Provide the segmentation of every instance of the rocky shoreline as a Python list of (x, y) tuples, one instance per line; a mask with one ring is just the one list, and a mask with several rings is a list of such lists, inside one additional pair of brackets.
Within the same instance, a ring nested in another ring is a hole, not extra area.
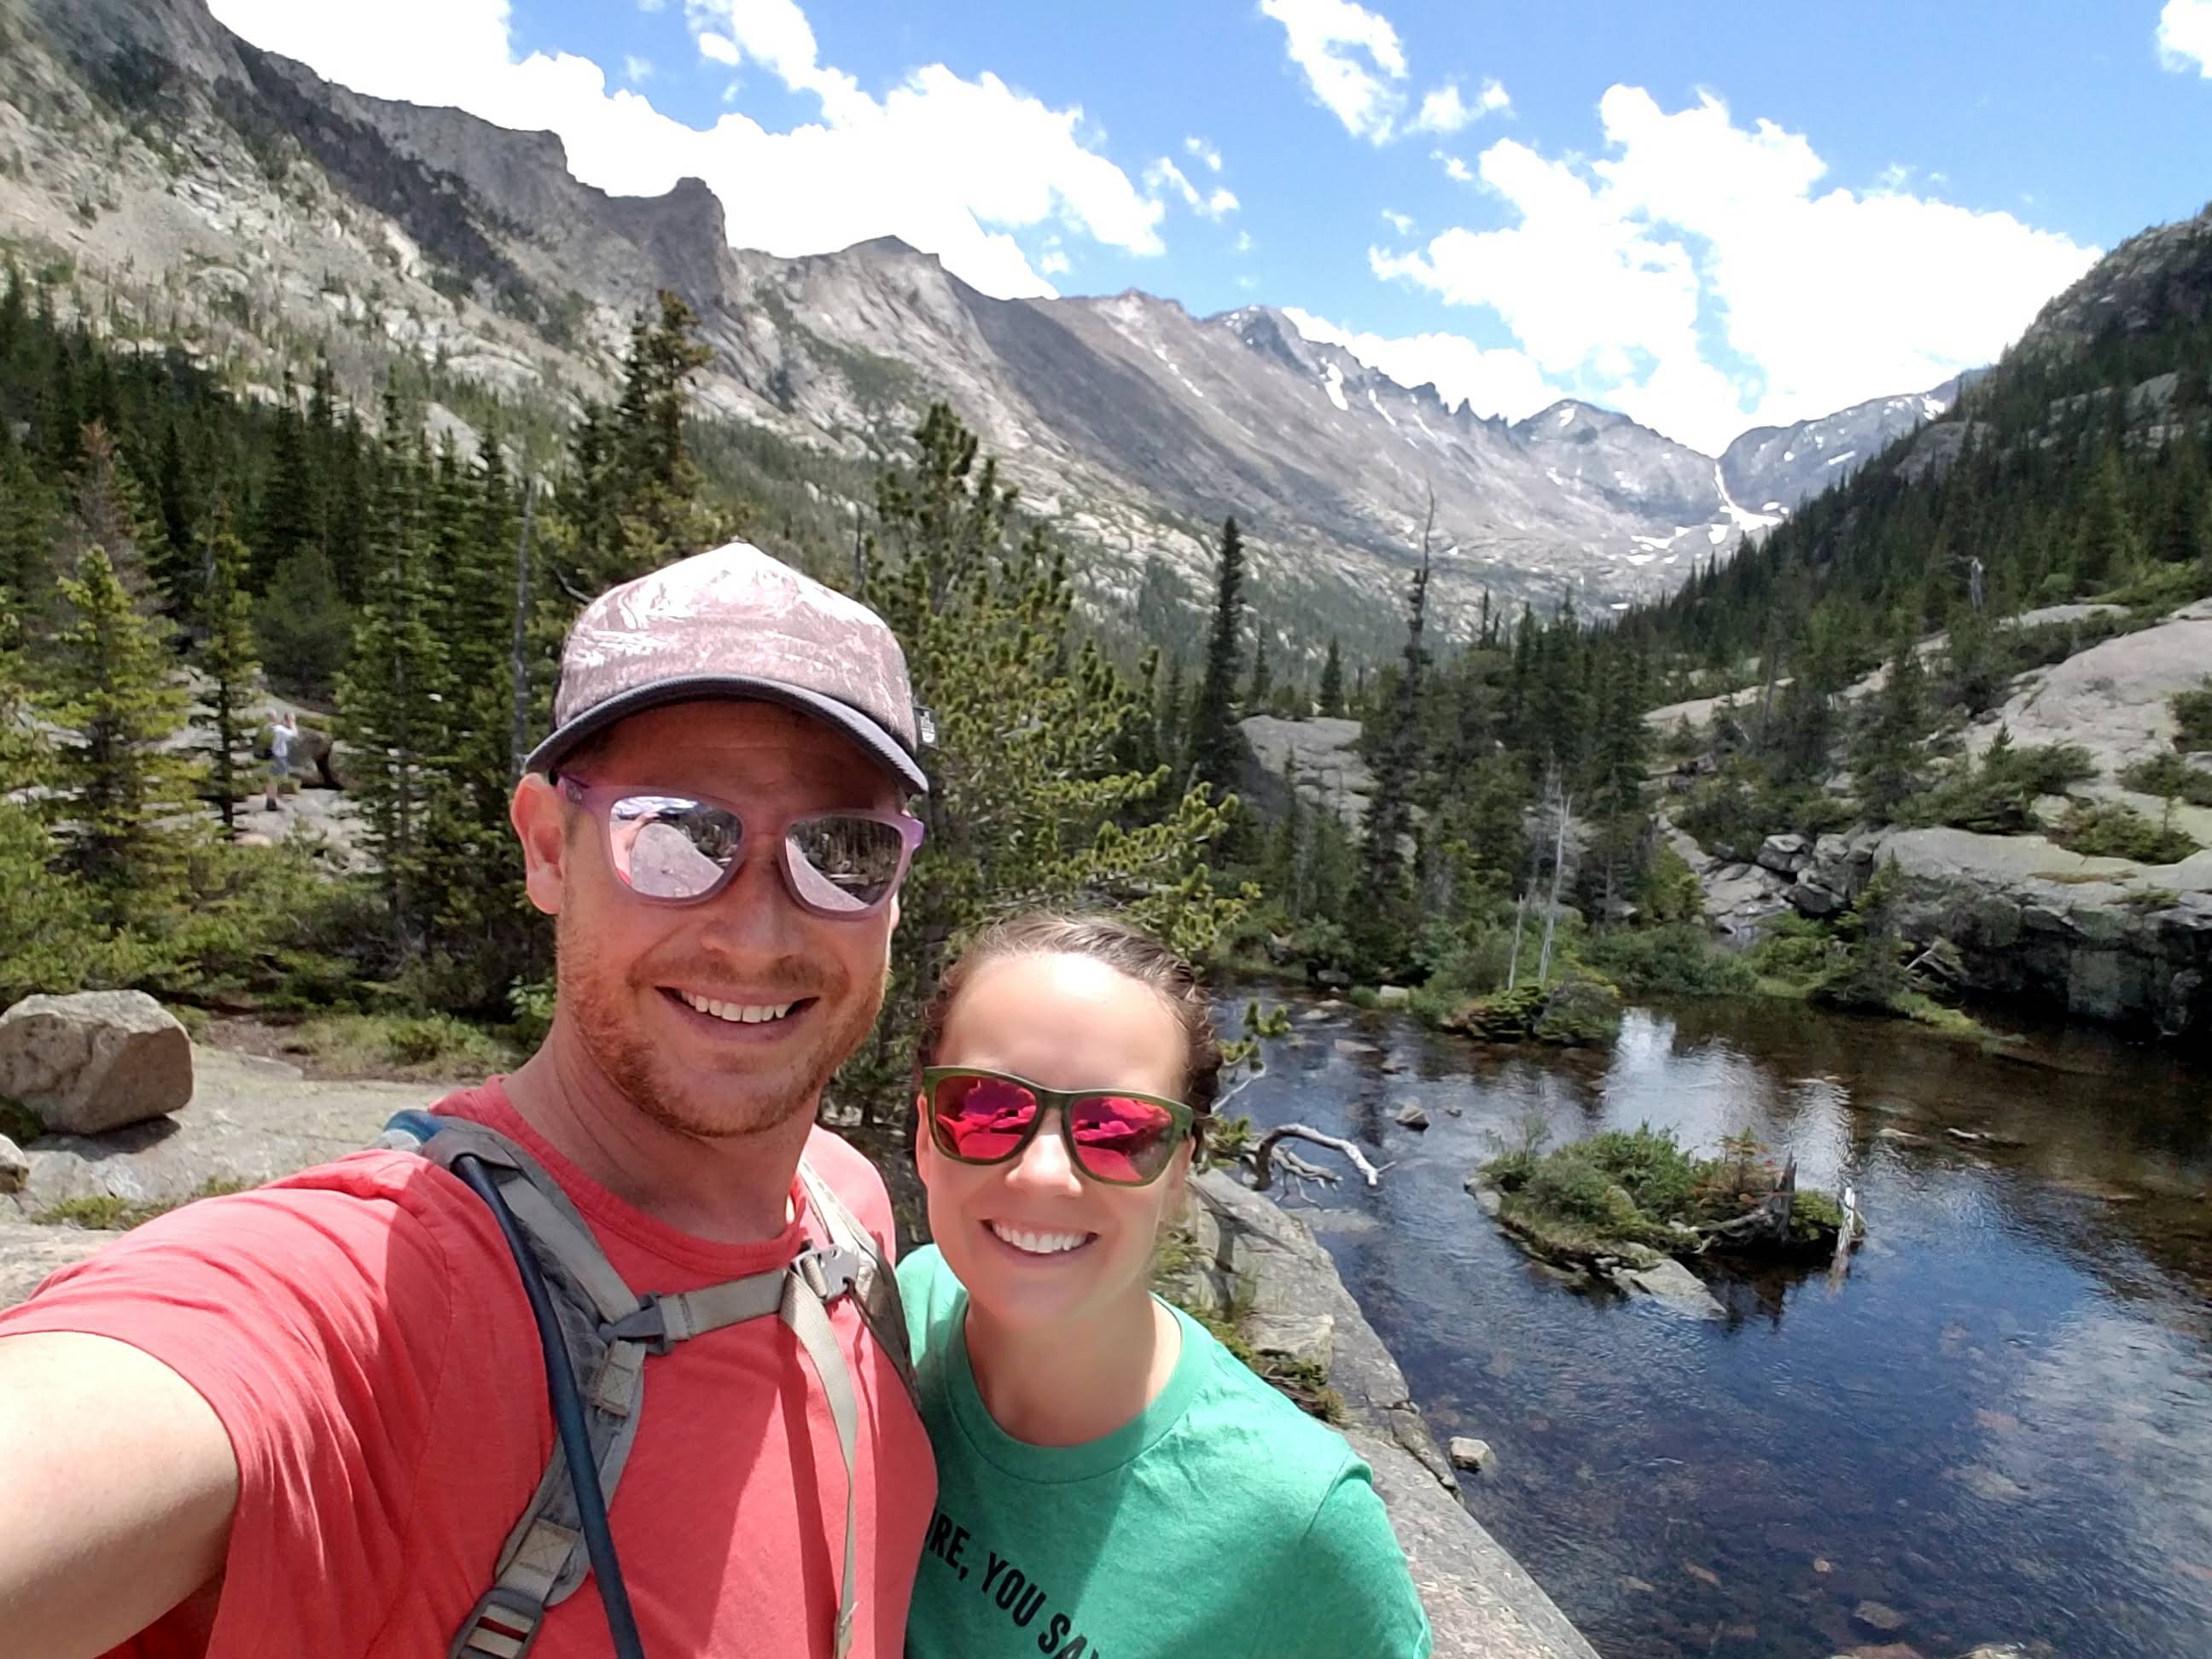
[(1346, 1288), (1331, 1259), (1304, 1221), (1216, 1169), (1193, 1180), (1187, 1265), (1174, 1275), (1170, 1288), (1181, 1301), (1217, 1314), (1239, 1313), (1239, 1331), (1255, 1351), (1310, 1362), (1323, 1369), (1343, 1407), (1340, 1428), (1371, 1468), (1433, 1626), (1436, 1659), (1597, 1659), (1595, 1651), (1530, 1576), (1459, 1504), (1456, 1479), (1410, 1395), (1403, 1374)]

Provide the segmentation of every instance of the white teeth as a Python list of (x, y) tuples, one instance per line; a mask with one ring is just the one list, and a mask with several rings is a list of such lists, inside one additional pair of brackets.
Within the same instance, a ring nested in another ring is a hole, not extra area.
[(796, 1003), (762, 1006), (738, 1005), (702, 997), (690, 993), (681, 993), (682, 999), (696, 1011), (730, 1023), (748, 1024), (764, 1023), (779, 1019), (786, 1016)]
[(986, 1224), (996, 1237), (1026, 1254), (1046, 1255), (1066, 1253), (1087, 1243), (1093, 1235), (1086, 1233), (1055, 1233), (1035, 1231), (992, 1221)]

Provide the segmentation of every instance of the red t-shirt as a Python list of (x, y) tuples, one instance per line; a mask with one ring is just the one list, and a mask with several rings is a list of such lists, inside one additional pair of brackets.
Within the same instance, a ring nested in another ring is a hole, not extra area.
[[(492, 1580), (496, 1557), (555, 1449), (537, 1331), (502, 1236), (483, 1202), (445, 1170), (404, 1153), (367, 1151), (245, 1194), (194, 1203), (49, 1279), (33, 1299), (0, 1316), (0, 1333), (89, 1333), (123, 1340), (167, 1364), (205, 1397), (224, 1424), (240, 1465), (240, 1492), (218, 1603), (189, 1602), (114, 1652), (131, 1658), (417, 1659), (441, 1654)], [(832, 1651), (847, 1486), (833, 1422), (809, 1361), (783, 1322), (766, 1317), (706, 1334), (646, 1363), (642, 1425), (611, 1508), (611, 1524), (645, 1646), (654, 1659), (820, 1659)], [(848, 1297), (831, 1310), (860, 1407), (855, 1659), (895, 1659), (902, 1651), (909, 1589), (935, 1494), (935, 1469), (923, 1431), (890, 1360), (866, 1334)], [(662, 1225), (591, 1182), (522, 1122), (497, 1080), (439, 1104), (520, 1141), (568, 1192), (624, 1279), (639, 1291), (681, 1291), (781, 1267), (810, 1238), (825, 1239), (793, 1182), (794, 1222), (779, 1239), (756, 1245), (712, 1244)], [(817, 1128), (805, 1156), (890, 1255), (893, 1232), (885, 1189), (872, 1166), (836, 1136)], [(582, 1659), (610, 1650), (602, 1603), (589, 1580), (550, 1613), (532, 1659)]]

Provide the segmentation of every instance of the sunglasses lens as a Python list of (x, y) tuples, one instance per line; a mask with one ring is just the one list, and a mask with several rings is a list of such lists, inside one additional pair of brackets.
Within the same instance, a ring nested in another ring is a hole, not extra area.
[(621, 798), (609, 808), (608, 825), (617, 872), (630, 888), (644, 896), (666, 900), (696, 899), (712, 890), (742, 853), (742, 826), (735, 816), (718, 807), (679, 796), (640, 795)]
[(1175, 1115), (1157, 1103), (1124, 1096), (1086, 1096), (1072, 1103), (1070, 1124), (1078, 1162), (1093, 1178), (1115, 1184), (1144, 1184), (1162, 1173), (1179, 1139)]
[(1040, 1108), (1036, 1096), (1021, 1085), (999, 1079), (959, 1076), (939, 1079), (935, 1090), (932, 1110), (940, 1147), (953, 1157), (969, 1162), (988, 1163), (1004, 1160), (1016, 1151), (1034, 1126)]
[(793, 823), (786, 836), (788, 870), (802, 901), (817, 910), (831, 914), (859, 914), (874, 909), (884, 902), (898, 882), (904, 855), (904, 839), (894, 825), (870, 817), (832, 815)]

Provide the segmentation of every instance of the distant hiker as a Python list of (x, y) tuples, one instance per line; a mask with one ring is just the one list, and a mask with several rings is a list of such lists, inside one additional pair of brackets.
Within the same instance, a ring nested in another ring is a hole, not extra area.
[(292, 755), (298, 738), (298, 730), (292, 712), (286, 710), (279, 713), (271, 728), (270, 743), (270, 762), (265, 792), (265, 811), (278, 811), (278, 795), (290, 775)]
[(1111, 919), (1034, 915), (985, 933), (942, 977), (919, 1045), (917, 1152), (935, 1243), (900, 1264), (923, 1415), (939, 1453), (940, 1499), (914, 1591), (909, 1659), (1022, 1659), (1036, 1653), (1161, 1659), (1215, 1654), (1299, 1659), (1426, 1659), (1431, 1635), (1370, 1471), (1342, 1437), (1302, 1413), (1150, 1288), (1161, 1227), (1180, 1198), (1217, 1086), (1223, 1058), (1206, 998), (1191, 969), (1158, 941)]
[(530, 757), (511, 805), (531, 902), (556, 919), (556, 1005), (549, 1036), (519, 1070), (395, 1121), (388, 1143), (249, 1193), (195, 1203), (135, 1231), (0, 1316), (0, 1653), (27, 1656), (291, 1654), (320, 1659), (562, 1659), (648, 1651), (656, 1659), (897, 1659), (936, 1480), (908, 1389), (887, 1193), (870, 1164), (814, 1121), (823, 1085), (868, 1034), (884, 992), (897, 892), (921, 836), (916, 715), (898, 642), (872, 612), (739, 543), (622, 586), (587, 605), (563, 647), (551, 733)]

